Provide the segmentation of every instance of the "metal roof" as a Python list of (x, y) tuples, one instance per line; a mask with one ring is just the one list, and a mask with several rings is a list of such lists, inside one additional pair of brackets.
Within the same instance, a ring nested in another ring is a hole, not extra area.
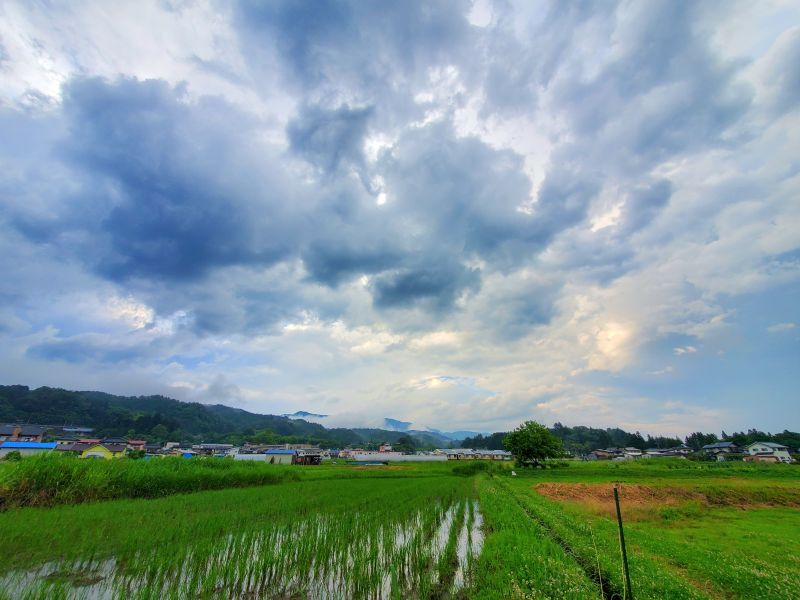
[(292, 455), (296, 454), (296, 450), (278, 449), (270, 449), (265, 452), (265, 454), (288, 454)]
[(712, 444), (705, 445), (704, 444), (703, 449), (726, 448), (728, 447), (735, 446), (735, 443), (727, 441), (723, 442), (719, 442)]
[(58, 443), (54, 442), (26, 442), (7, 441), (0, 443), (0, 448), (32, 449), (55, 449)]
[(781, 444), (770, 442), (753, 442), (747, 446), (748, 448), (756, 445), (760, 445), (775, 449), (784, 449), (788, 447)]

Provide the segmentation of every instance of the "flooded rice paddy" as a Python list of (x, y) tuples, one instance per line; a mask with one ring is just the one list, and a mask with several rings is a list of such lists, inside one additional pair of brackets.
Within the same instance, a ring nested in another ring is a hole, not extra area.
[(169, 545), (125, 556), (110, 556), (46, 563), (35, 569), (9, 572), (0, 579), (0, 597), (100, 599), (113, 598), (312, 598), (316, 599), (367, 598), (451, 597), (468, 584), (483, 543), (481, 514), (476, 500), (462, 498), (430, 504), (401, 520), (392, 520), (392, 511), (354, 511), (350, 513), (298, 515), (296, 519), (270, 523), (255, 523), (236, 533), (213, 537), (193, 544)]

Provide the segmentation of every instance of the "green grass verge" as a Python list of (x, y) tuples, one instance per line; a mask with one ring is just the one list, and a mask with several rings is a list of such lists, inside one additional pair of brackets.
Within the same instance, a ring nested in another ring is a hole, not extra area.
[(530, 518), (505, 488), (500, 486), (496, 479), (481, 479), (479, 483), (479, 500), (484, 519), (485, 539), (482, 552), (475, 568), (473, 583), (469, 591), (469, 597), (484, 600), (504, 598), (567, 598), (571, 599), (600, 598), (600, 587), (589, 578), (575, 560), (534, 520)]

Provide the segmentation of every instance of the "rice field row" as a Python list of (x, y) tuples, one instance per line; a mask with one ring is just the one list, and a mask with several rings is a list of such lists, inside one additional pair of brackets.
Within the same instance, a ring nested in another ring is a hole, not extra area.
[[(189, 498), (196, 502), (207, 493), (152, 501), (105, 502), (97, 505), (40, 510), (15, 511), (26, 521), (43, 512), (63, 512), (49, 535), (68, 536), (74, 531), (67, 520), (79, 513), (85, 520), (95, 516), (97, 542), (60, 559), (53, 555), (39, 564), (7, 570), (0, 578), (0, 593), (15, 598), (328, 598), (445, 598), (455, 596), (470, 580), (482, 544), (481, 513), (468, 479), (448, 477), (426, 482), (426, 486), (412, 480), (337, 481), (312, 482), (259, 489), (218, 492), (207, 500), (217, 505), (238, 500), (272, 503), (272, 509), (252, 510), (233, 506), (241, 519), (194, 519), (176, 528), (164, 524), (158, 508)], [(173, 530), (175, 540), (161, 544), (145, 543), (140, 547), (130, 538), (108, 546), (102, 535), (105, 526), (120, 535), (107, 510), (117, 503), (123, 511), (145, 510), (154, 521), (144, 527), (153, 532), (157, 523)], [(13, 530), (0, 518), (0, 532), (13, 534)], [(16, 531), (21, 531), (25, 524), (18, 521)], [(104, 515), (96, 512), (105, 506)]]

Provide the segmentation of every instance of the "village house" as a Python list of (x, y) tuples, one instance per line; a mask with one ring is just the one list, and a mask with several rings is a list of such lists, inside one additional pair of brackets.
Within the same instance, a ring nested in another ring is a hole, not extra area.
[(715, 457), (717, 461), (724, 461), (733, 457), (729, 455), (738, 455), (738, 447), (735, 443), (727, 441), (704, 445), (702, 448), (706, 455)]
[(103, 441), (103, 443), (89, 444), (87, 448), (81, 452), (80, 457), (83, 458), (100, 458), (109, 460), (114, 458), (118, 458), (124, 456), (127, 450), (127, 443), (112, 443)]
[(479, 458), (485, 460), (512, 460), (513, 456), (510, 452), (503, 450), (476, 450), (475, 452), (477, 453)]
[(54, 441), (56, 442), (59, 447), (70, 445), (75, 443), (79, 440), (76, 436), (69, 434), (61, 434), (56, 437)]
[(677, 454), (686, 456), (692, 453), (692, 449), (688, 446), (682, 443), (681, 445), (674, 447), (668, 449), (669, 452), (672, 452)]
[(466, 449), (459, 448), (455, 449), (443, 449), (439, 450), (446, 455), (448, 460), (473, 460), (477, 457), (475, 451), (471, 449)]
[(93, 444), (76, 441), (59, 440), (55, 449), (56, 451), (61, 452), (77, 454), (81, 453)]
[(367, 451), (361, 448), (357, 448), (355, 449), (343, 449), (339, 450), (338, 454), (338, 458), (347, 459), (351, 458), (358, 453), (363, 453)]
[(610, 460), (616, 458), (621, 458), (624, 456), (622, 450), (618, 448), (608, 448), (604, 449), (595, 449), (586, 457), (590, 460)]
[(0, 458), (5, 458), (10, 452), (17, 452), (22, 456), (29, 456), (53, 451), (57, 445), (55, 442), (41, 442), (19, 441), (4, 441), (0, 443)]
[(359, 462), (380, 461), (384, 462), (397, 459), (403, 456), (402, 452), (388, 451), (360, 450), (348, 453), (348, 458)]
[(81, 436), (85, 436), (94, 433), (94, 428), (77, 426), (65, 426), (60, 429), (63, 434), (68, 435)]
[[(745, 447), (744, 452), (749, 456), (745, 456), (744, 460), (748, 461), (763, 462), (780, 462), (789, 463), (794, 462), (787, 447), (783, 445), (771, 442), (754, 442)], [(774, 461), (768, 459), (774, 457)]]
[(641, 458), (643, 454), (642, 450), (634, 447), (626, 447), (621, 450), (624, 458), (630, 459)]
[(42, 442), (46, 428), (38, 425), (2, 424), (0, 427), (0, 442), (8, 441), (23, 442)]
[(459, 448), (452, 449), (437, 449), (432, 452), (432, 455), (437, 455), (446, 456), (447, 460), (510, 460), (513, 458), (510, 452), (503, 450), (482, 450)]
[(145, 444), (144, 449), (147, 455), (157, 455), (162, 453), (162, 445), (155, 443), (151, 444)]
[(191, 450), (196, 454), (208, 456), (219, 455), (224, 455), (234, 447), (232, 444), (204, 443), (192, 445)]

